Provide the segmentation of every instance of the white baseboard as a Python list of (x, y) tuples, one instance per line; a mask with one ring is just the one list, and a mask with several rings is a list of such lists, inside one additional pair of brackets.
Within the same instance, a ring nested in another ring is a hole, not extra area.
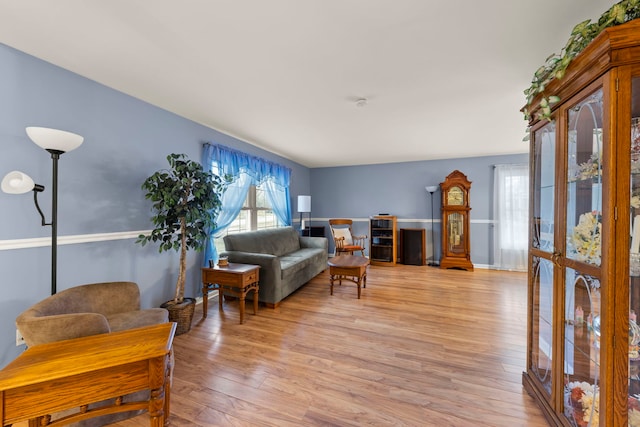
[[(218, 290), (216, 290), (214, 291), (208, 292), (208, 298), (206, 299), (210, 300), (218, 297)], [(198, 296), (200, 297), (196, 297), (196, 304), (202, 304), (203, 300), (203, 296)]]

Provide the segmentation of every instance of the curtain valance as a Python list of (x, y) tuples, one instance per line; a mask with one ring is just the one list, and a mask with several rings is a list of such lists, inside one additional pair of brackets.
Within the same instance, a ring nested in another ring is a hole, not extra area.
[(217, 144), (206, 143), (204, 147), (204, 159), (209, 162), (209, 167), (213, 169), (217, 169), (221, 175), (231, 175), (236, 179), (242, 173), (249, 175), (252, 179), (254, 184), (257, 185), (269, 180), (282, 187), (289, 187), (291, 174), (291, 169), (283, 165), (224, 146)]

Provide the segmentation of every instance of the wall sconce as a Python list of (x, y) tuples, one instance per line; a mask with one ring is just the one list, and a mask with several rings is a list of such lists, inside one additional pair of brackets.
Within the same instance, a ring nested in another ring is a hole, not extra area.
[(42, 219), (42, 226), (50, 225), (52, 229), (51, 260), (51, 295), (55, 294), (57, 290), (57, 221), (58, 163), (60, 155), (73, 150), (83, 144), (84, 137), (67, 131), (38, 127), (26, 127), (26, 133), (32, 141), (50, 153), (53, 162), (52, 193), (52, 211), (51, 222), (47, 223), (38, 203), (37, 194), (44, 191), (44, 186), (35, 183), (28, 175), (18, 171), (9, 172), (3, 179), (0, 186), (3, 192), (10, 194), (21, 194), (33, 191), (35, 205)]
[[(301, 231), (305, 231), (305, 223), (302, 217), (303, 213), (309, 213), (310, 215), (311, 209), (311, 195), (298, 195), (298, 211), (300, 214)], [(309, 220), (311, 218), (309, 214)]]
[(439, 186), (425, 186), (426, 191), (430, 193), (431, 203), (431, 229), (432, 251), (432, 261), (427, 265), (432, 266), (438, 266), (438, 264), (435, 259), (436, 259), (435, 243), (434, 236), (434, 211), (433, 194), (438, 190)]

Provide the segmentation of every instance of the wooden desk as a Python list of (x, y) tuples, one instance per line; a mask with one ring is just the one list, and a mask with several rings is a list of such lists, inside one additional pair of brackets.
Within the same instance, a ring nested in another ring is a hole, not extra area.
[[(166, 423), (169, 413), (169, 356), (175, 331), (175, 323), (166, 323), (153, 326), (38, 345), (29, 348), (0, 372), (0, 425), (4, 426), (29, 419), (29, 426), (58, 426), (106, 414), (143, 409), (149, 410), (151, 427), (159, 427)], [(149, 401), (121, 403), (118, 398), (115, 404), (87, 410), (88, 404), (114, 398), (145, 389), (150, 389)], [(72, 408), (79, 408), (78, 412), (47, 425), (49, 414)]]
[(347, 280), (357, 284), (357, 296), (359, 300), (361, 296), (361, 286), (366, 288), (366, 271), (367, 267), (370, 263), (368, 259), (362, 256), (348, 255), (340, 255), (329, 258), (328, 263), (330, 270), (330, 294), (333, 295), (334, 280), (338, 280), (340, 285), (342, 284), (342, 280)]
[(246, 296), (250, 291), (254, 291), (253, 300), (254, 315), (257, 314), (259, 285), (259, 272), (260, 266), (247, 264), (230, 263), (226, 266), (221, 267), (216, 265), (214, 268), (202, 268), (203, 318), (207, 318), (208, 304), (208, 291), (217, 289), (219, 291), (218, 298), (220, 311), (223, 310), (222, 300), (223, 296), (223, 291), (227, 291), (235, 296), (239, 297), (240, 313), (240, 324), (244, 322), (245, 302)]

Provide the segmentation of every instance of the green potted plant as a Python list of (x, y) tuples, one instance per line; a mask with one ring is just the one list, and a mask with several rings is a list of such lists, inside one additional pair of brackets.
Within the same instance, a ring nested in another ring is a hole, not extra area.
[(190, 330), (196, 299), (184, 297), (186, 273), (186, 257), (188, 249), (202, 250), (206, 244), (208, 230), (215, 228), (215, 219), (221, 207), (221, 196), (229, 182), (209, 171), (205, 171), (200, 163), (191, 160), (184, 154), (171, 154), (167, 156), (170, 168), (157, 171), (143, 182), (142, 189), (146, 191), (145, 198), (151, 200), (154, 213), (151, 220), (155, 228), (148, 234), (140, 234), (136, 242), (143, 246), (150, 242), (160, 242), (159, 252), (167, 251), (172, 249), (180, 252), (179, 272), (175, 288), (175, 294), (173, 299), (161, 305), (169, 311), (169, 319), (178, 323), (176, 333), (184, 333)]

